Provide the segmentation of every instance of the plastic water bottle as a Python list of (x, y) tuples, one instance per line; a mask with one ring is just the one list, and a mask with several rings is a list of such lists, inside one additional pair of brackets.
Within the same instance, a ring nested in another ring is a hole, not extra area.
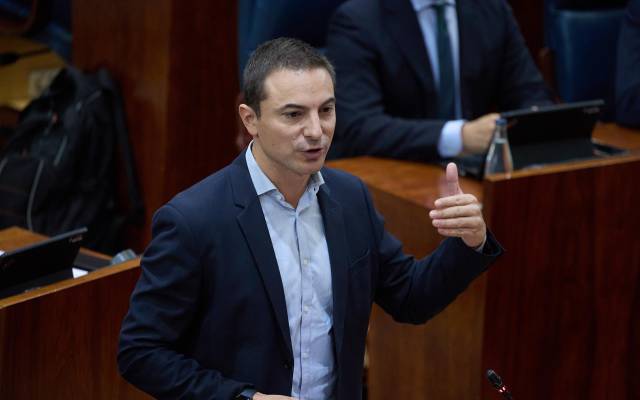
[(512, 156), (507, 136), (507, 123), (505, 119), (501, 118), (496, 121), (496, 125), (493, 137), (486, 157), (484, 175), (485, 177), (492, 174), (501, 173), (509, 173), (513, 172), (513, 163)]

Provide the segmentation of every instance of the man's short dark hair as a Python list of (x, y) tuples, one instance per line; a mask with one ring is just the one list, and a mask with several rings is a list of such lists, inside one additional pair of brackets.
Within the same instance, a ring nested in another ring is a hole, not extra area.
[(260, 102), (266, 98), (264, 83), (269, 74), (275, 71), (285, 69), (298, 71), (319, 68), (325, 69), (329, 73), (335, 88), (335, 71), (328, 59), (307, 43), (297, 39), (289, 38), (277, 38), (261, 44), (251, 55), (244, 69), (243, 77), (244, 87), (244, 103), (251, 107), (260, 118)]

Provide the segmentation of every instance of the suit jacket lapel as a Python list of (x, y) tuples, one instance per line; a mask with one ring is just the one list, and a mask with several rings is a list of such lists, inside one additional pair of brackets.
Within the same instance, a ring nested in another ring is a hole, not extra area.
[(433, 74), (422, 32), (417, 16), (411, 4), (408, 0), (383, 0), (383, 6), (389, 14), (385, 21), (391, 35), (395, 40), (398, 46), (417, 74), (424, 88), (426, 93), (435, 92), (435, 88)]
[(260, 274), (282, 335), (283, 343), (283, 349), (292, 363), (293, 357), (284, 290), (277, 262), (262, 209), (246, 165), (244, 151), (233, 163), (230, 172), (230, 178), (234, 200), (243, 210), (238, 214), (237, 219), (241, 229), (246, 239)]
[(332, 277), (333, 309), (334, 348), (336, 356), (336, 363), (339, 363), (344, 335), (344, 324), (347, 300), (348, 268), (348, 262), (347, 241), (342, 210), (341, 206), (330, 197), (330, 190), (325, 183), (318, 193), (318, 199), (323, 217), (325, 231), (325, 235), (329, 251)]

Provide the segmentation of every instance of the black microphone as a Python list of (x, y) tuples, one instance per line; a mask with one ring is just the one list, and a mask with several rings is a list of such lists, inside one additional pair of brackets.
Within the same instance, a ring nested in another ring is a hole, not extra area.
[(496, 372), (489, 368), (486, 373), (487, 378), (492, 385), (505, 399), (509, 400), (513, 400), (512, 396), (511, 394), (503, 383), (501, 378)]

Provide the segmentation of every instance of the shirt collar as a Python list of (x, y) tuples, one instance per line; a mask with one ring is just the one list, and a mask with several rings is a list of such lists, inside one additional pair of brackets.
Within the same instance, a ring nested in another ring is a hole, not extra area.
[[(257, 163), (252, 153), (253, 140), (249, 145), (245, 153), (245, 157), (252, 182), (258, 196), (259, 196), (272, 191), (279, 191), (273, 183), (265, 174)], [(311, 176), (307, 186), (307, 190), (311, 189), (315, 195), (317, 193), (321, 185), (325, 183), (322, 175), (320, 171), (319, 171), (311, 175)]]
[(438, 3), (443, 3), (448, 5), (455, 6), (455, 0), (411, 0), (411, 3), (415, 12), (418, 12), (422, 10), (430, 7)]

